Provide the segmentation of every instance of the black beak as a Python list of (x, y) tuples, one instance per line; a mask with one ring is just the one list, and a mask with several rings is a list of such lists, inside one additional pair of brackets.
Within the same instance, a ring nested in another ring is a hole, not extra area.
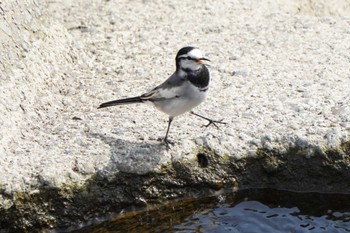
[(211, 61), (207, 58), (201, 58), (195, 61), (199, 64), (205, 64), (204, 61)]
[(208, 58), (201, 58), (198, 60), (203, 60), (210, 61)]

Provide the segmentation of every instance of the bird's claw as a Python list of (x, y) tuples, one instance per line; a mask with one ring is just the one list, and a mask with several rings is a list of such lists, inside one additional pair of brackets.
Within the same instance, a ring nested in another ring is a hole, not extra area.
[(206, 125), (201, 126), (203, 127), (207, 127), (206, 128), (213, 124), (218, 130), (219, 128), (220, 127), (216, 124), (227, 124), (227, 122), (223, 122), (224, 119), (222, 119), (218, 121), (210, 119), (206, 119), (210, 122)]
[(167, 138), (158, 138), (158, 141), (163, 142), (164, 142), (168, 149), (172, 146), (176, 145), (174, 144), (176, 143), (172, 141)]
[(218, 120), (213, 120), (209, 118), (202, 116), (192, 111), (190, 113), (203, 119), (207, 120), (209, 123), (206, 125), (201, 126), (204, 127), (209, 127), (212, 123), (216, 128), (220, 129), (219, 128), (217, 124), (227, 124), (227, 122), (223, 122), (224, 119), (217, 121)]

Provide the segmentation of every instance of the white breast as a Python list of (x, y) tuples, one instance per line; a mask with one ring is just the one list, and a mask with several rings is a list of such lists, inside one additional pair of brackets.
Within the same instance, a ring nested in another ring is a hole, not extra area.
[(189, 82), (184, 85), (185, 86), (177, 87), (176, 92), (176, 97), (169, 99), (165, 99), (153, 102), (156, 108), (165, 113), (169, 115), (174, 117), (182, 114), (189, 111), (200, 104), (200, 103), (204, 101), (207, 95), (207, 91), (201, 91), (196, 87), (192, 85)]

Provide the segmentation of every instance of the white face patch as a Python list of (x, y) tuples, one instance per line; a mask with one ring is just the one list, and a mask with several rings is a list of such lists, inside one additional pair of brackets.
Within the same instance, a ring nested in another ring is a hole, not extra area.
[(200, 50), (198, 49), (194, 49), (190, 51), (186, 54), (182, 54), (184, 55), (179, 56), (179, 58), (186, 57), (190, 57), (194, 59), (199, 59), (203, 57), (203, 56)]
[(193, 60), (183, 59), (180, 62), (180, 66), (185, 69), (198, 70), (201, 66), (201, 64), (197, 63), (195, 60), (199, 60), (199, 59), (203, 58), (202, 52), (198, 49), (193, 49), (186, 54), (179, 56), (180, 58), (185, 57), (183, 58), (189, 57), (193, 59), (195, 59)]
[(194, 71), (200, 69), (202, 65), (193, 60), (181, 60), (180, 62), (180, 66), (185, 69), (189, 69)]
[(203, 56), (200, 50), (198, 49), (195, 49), (191, 50), (188, 54), (188, 56), (193, 57), (191, 58), (199, 59), (203, 57)]

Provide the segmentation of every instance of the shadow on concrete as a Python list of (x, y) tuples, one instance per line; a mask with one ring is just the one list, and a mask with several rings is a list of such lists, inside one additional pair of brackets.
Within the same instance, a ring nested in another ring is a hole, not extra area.
[(91, 137), (98, 139), (109, 145), (111, 157), (109, 162), (107, 166), (105, 166), (102, 172), (104, 172), (107, 177), (110, 174), (114, 174), (118, 171), (127, 173), (131, 173), (141, 175), (153, 171), (157, 168), (162, 164), (166, 162), (165, 156), (165, 152), (167, 149), (164, 143), (160, 142), (156, 142), (152, 143), (146, 141), (136, 142), (123, 140), (101, 134), (95, 134), (90, 134)]

